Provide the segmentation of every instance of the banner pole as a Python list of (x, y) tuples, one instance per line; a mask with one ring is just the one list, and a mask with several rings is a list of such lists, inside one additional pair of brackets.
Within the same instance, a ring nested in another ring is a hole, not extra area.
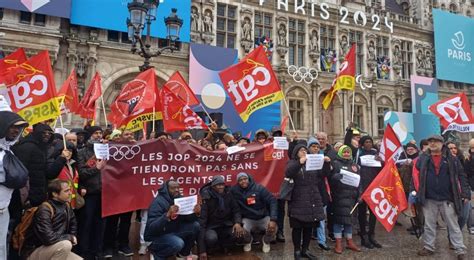
[(101, 103), (104, 115), (105, 127), (106, 129), (108, 126), (108, 125), (106, 113), (105, 106), (103, 98), (103, 95), (101, 95)]
[[(60, 112), (59, 119), (61, 128), (64, 129), (64, 126), (62, 118), (61, 108), (64, 104), (64, 98), (63, 101), (61, 103), (59, 108)], [(65, 137), (66, 134), (61, 135), (63, 136), (63, 141), (64, 149), (62, 150), (66, 150), (67, 149)], [(54, 127), (55, 129), (56, 127), (56, 125), (58, 120), (56, 118), (56, 121)]]
[(351, 216), (354, 211), (358, 206), (360, 202), (359, 200), (355, 205), (350, 212), (350, 214)]
[(293, 120), (291, 116), (287, 102), (285, 95), (283, 95), (283, 98), (284, 102), (287, 112), (288, 116), (294, 132), (296, 135), (296, 129), (294, 125)]
[(153, 116), (152, 129), (152, 133), (156, 134), (155, 133), (155, 123), (156, 119), (155, 117), (156, 109), (154, 104), (153, 109)]
[(351, 122), (354, 122), (355, 102), (355, 86), (354, 88), (353, 94), (352, 105), (352, 109)]

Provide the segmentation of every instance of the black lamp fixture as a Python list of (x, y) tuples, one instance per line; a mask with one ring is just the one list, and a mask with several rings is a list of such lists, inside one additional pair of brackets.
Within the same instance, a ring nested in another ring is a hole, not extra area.
[[(167, 28), (167, 46), (159, 49), (155, 52), (150, 51), (151, 41), (150, 37), (151, 29), (151, 23), (157, 19), (156, 14), (159, 4), (159, 0), (132, 0), (132, 2), (128, 3), (128, 8), (130, 16), (126, 21), (128, 29), (128, 35), (129, 39), (132, 43), (131, 51), (138, 54), (145, 59), (144, 64), (140, 67), (140, 71), (144, 71), (152, 67), (150, 64), (150, 59), (161, 55), (165, 50), (169, 50), (172, 52), (178, 49), (176, 43), (179, 39), (179, 35), (181, 27), (183, 24), (183, 20), (178, 17), (176, 8), (172, 8), (171, 13), (168, 17), (164, 18), (164, 22)], [(146, 26), (146, 37), (143, 41), (142, 34)]]

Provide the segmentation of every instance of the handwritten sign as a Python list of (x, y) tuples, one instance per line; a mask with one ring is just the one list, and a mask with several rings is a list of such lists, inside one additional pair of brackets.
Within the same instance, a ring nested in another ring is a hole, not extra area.
[(109, 160), (109, 145), (107, 144), (94, 143), (94, 152), (97, 159), (105, 160)]
[(361, 164), (362, 166), (371, 167), (382, 167), (381, 162), (376, 160), (375, 159), (375, 155), (365, 155), (360, 157)]
[(341, 182), (347, 185), (354, 187), (358, 187), (360, 182), (360, 176), (357, 174), (341, 169), (340, 173), (341, 173), (343, 177), (341, 180)]
[(324, 155), (322, 154), (307, 154), (306, 157), (307, 158), (306, 163), (306, 171), (318, 170), (322, 169), (324, 162)]
[(273, 144), (273, 148), (275, 149), (288, 150), (289, 148), (289, 144), (286, 137), (274, 137)]
[(193, 214), (194, 208), (197, 203), (197, 195), (192, 195), (194, 196), (190, 196), (181, 198), (174, 199), (174, 204), (179, 207), (178, 215), (186, 215)]

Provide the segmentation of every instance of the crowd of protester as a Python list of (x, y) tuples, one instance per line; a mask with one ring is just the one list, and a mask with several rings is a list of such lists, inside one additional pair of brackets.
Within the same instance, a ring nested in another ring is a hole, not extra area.
[[(57, 134), (48, 123), (39, 123), (30, 127), (30, 132), (21, 136), (29, 124), (16, 114), (8, 111), (0, 111), (0, 164), (6, 154), (13, 154), (28, 171), (29, 180), (25, 188), (13, 189), (3, 185), (8, 174), (6, 167), (0, 167), (0, 259), (28, 259), (85, 259), (110, 258), (114, 255), (133, 256), (129, 236), (132, 221), (140, 221), (140, 255), (151, 253), (155, 259), (166, 259), (171, 256), (186, 260), (195, 252), (200, 259), (207, 259), (209, 255), (240, 246), (245, 253), (258, 246), (265, 253), (270, 252), (272, 243), (285, 243), (284, 226), (285, 218), (289, 219), (295, 259), (316, 259), (316, 253), (310, 251), (310, 244), (313, 239), (322, 250), (331, 250), (326, 240), (335, 241), (333, 251), (339, 255), (346, 249), (358, 254), (362, 248), (375, 249), (384, 247), (376, 238), (376, 217), (364, 202), (359, 197), (383, 168), (384, 163), (378, 155), (379, 151), (371, 136), (365, 135), (352, 124), (347, 128), (344, 141), (330, 145), (327, 134), (321, 131), (305, 139), (293, 135), (289, 140), (288, 161), (283, 182), (286, 189), (285, 196), (276, 197), (246, 172), (239, 173), (234, 183), (226, 183), (223, 176), (217, 175), (200, 189), (199, 200), (192, 215), (177, 215), (179, 209), (173, 199), (181, 197), (178, 182), (167, 180), (159, 189), (159, 194), (147, 209), (101, 218), (101, 170), (107, 161), (96, 159), (93, 147), (95, 143), (115, 142), (130, 143), (136, 142), (134, 133), (126, 130), (114, 130), (88, 125), (82, 129), (73, 129), (65, 134)], [(466, 248), (463, 242), (462, 230), (465, 225), (470, 234), (474, 234), (474, 227), (471, 222), (471, 191), (474, 187), (474, 139), (469, 142), (469, 152), (466, 158), (455, 142), (445, 142), (442, 136), (435, 135), (420, 141), (419, 148), (414, 141), (404, 146), (404, 152), (397, 163), (405, 192), (412, 205), (414, 224), (406, 230), (415, 235), (423, 233), (424, 247), (417, 253), (422, 257), (434, 254), (437, 228), (440, 223), (439, 213), (447, 227), (451, 246), (459, 259), (465, 259)], [(193, 133), (185, 131), (180, 133), (176, 141), (198, 145), (208, 150), (224, 150), (231, 146), (272, 142), (273, 137), (283, 136), (281, 129), (275, 127), (269, 131), (258, 130), (253, 139), (221, 130), (213, 123), (210, 132), (197, 141)], [(305, 166), (308, 154), (324, 154), (324, 164), (321, 170), (308, 171)], [(341, 169), (361, 176), (359, 188), (342, 183)], [(31, 209), (31, 224), (22, 234), (20, 246), (10, 238), (18, 233)], [(383, 167), (367, 167), (361, 163), (360, 156), (373, 155)], [(157, 132), (147, 137), (161, 140), (174, 138), (169, 133)], [(352, 210), (359, 201), (358, 210)]]

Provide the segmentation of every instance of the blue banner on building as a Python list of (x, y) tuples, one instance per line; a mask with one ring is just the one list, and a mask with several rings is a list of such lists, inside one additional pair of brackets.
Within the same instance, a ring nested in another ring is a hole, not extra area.
[(3, 8), (28, 12), (46, 15), (66, 18), (70, 18), (71, 8), (71, 0), (0, 0), (0, 8)]
[[(71, 24), (87, 26), (116, 31), (127, 32), (127, 27), (126, 20), (129, 16), (127, 4), (132, 1), (128, 0), (72, 0)], [(151, 29), (151, 34), (153, 37), (166, 38), (167, 34), (166, 26), (163, 20), (170, 15), (172, 8), (176, 8), (178, 17), (184, 21), (180, 31), (179, 42), (190, 42), (190, 26), (191, 0), (163, 0), (159, 5), (157, 9), (157, 15), (156, 20), (152, 22)]]
[(436, 73), (438, 79), (474, 84), (474, 62), (473, 58), (474, 48), (474, 19), (454, 14), (437, 9), (433, 9), (435, 42), (436, 64)]

